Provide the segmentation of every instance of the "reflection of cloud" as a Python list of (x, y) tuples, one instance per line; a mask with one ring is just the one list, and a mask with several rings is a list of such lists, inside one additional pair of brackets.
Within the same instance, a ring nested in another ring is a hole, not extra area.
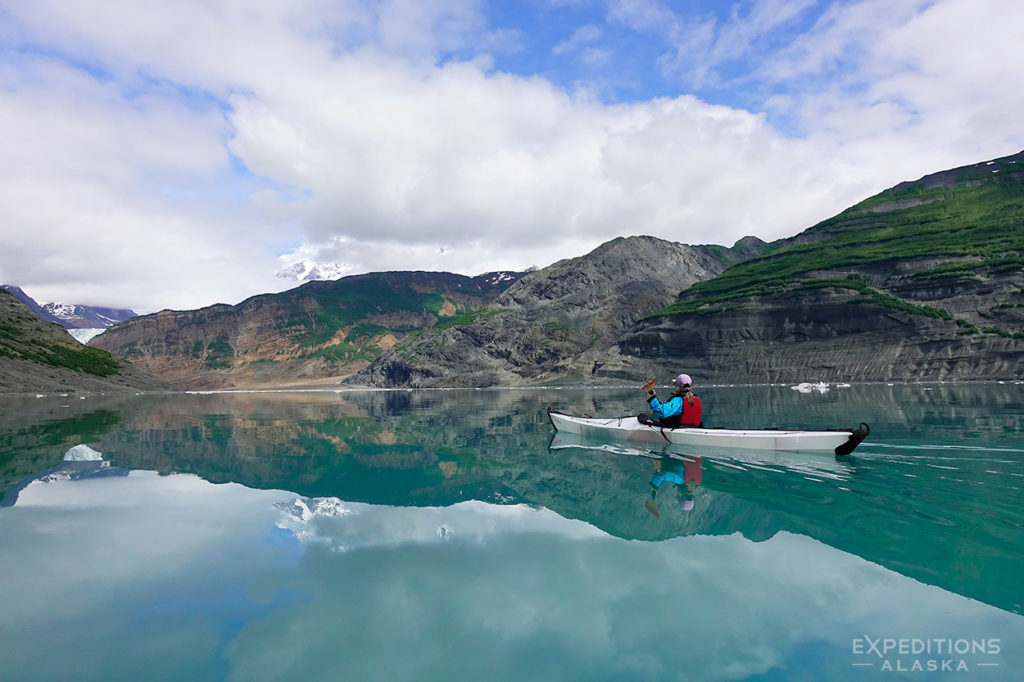
[[(736, 679), (773, 670), (809, 642), (824, 649), (837, 677), (850, 669), (847, 655), (852, 637), (880, 630), (912, 636), (947, 636), (950, 627), (968, 636), (1004, 636), (1024, 632), (1021, 619), (935, 588), (928, 587), (804, 537), (784, 533), (757, 545), (739, 536), (682, 538), (662, 543), (627, 542), (598, 533), (577, 535), (574, 523), (545, 511), (519, 507), (502, 516), (480, 504), (443, 509), (367, 508), (363, 515), (337, 520), (360, 525), (358, 534), (375, 540), (357, 552), (338, 554), (310, 551), (306, 556), (314, 598), (301, 608), (278, 612), (242, 633), (227, 649), (237, 677), (244, 680), (269, 669), (278, 677), (302, 678), (328, 667), (344, 670), (346, 677), (384, 679), (466, 677), (498, 679), (672, 679), (684, 671), (692, 679)], [(455, 533), (444, 543), (408, 528), (431, 528), (439, 514), (453, 514), (452, 528), (477, 528), (474, 538)], [(337, 537), (353, 537), (348, 529)]]
[(584, 522), (568, 521), (548, 510), (539, 510), (523, 505), (494, 505), (478, 501), (463, 502), (447, 507), (402, 507), (380, 506), (361, 503), (343, 503), (335, 498), (296, 498), (294, 502), (281, 502), (274, 505), (284, 513), (276, 525), (293, 533), (301, 542), (325, 544), (337, 552), (373, 548), (396, 548), (409, 544), (433, 544), (450, 539), (457, 534), (461, 541), (484, 543), (496, 536), (550, 531), (552, 519), (558, 519), (561, 534), (569, 538), (579, 538), (604, 536), (604, 532)]
[[(739, 535), (685, 537), (657, 543), (622, 540), (544, 509), (473, 502), (426, 508), (378, 506), (211, 484), (192, 476), (137, 473), (125, 478), (59, 482), (25, 491), (27, 506), (0, 510), (0, 546), (20, 560), (0, 562), (0, 626), (5, 634), (0, 670), (36, 671), (25, 678), (132, 677), (129, 671), (168, 669), (190, 678), (206, 676), (245, 680), (318, 678), (381, 679), (733, 679), (780, 670), (809, 646), (818, 651), (816, 677), (848, 676), (851, 638), (865, 636), (1024, 638), (1023, 618), (915, 581), (805, 537), (784, 533), (757, 544)], [(310, 533), (315, 542), (278, 542), (281, 524)], [(1021, 663), (1020, 654), (1007, 647), (1001, 672)], [(109, 641), (121, 642), (116, 655), (98, 655)]]
[(292, 502), (277, 502), (273, 506), (283, 512), (277, 523), (277, 527), (290, 532), (301, 542), (329, 542), (329, 538), (322, 538), (316, 532), (313, 520), (319, 518), (328, 518), (353, 514), (352, 509), (337, 498), (333, 497), (317, 498), (296, 497)]

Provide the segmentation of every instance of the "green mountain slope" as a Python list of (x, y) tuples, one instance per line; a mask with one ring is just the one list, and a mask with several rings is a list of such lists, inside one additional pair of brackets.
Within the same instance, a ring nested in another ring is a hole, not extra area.
[(60, 325), (43, 321), (24, 304), (8, 291), (0, 289), (0, 393), (14, 393), (61, 390), (113, 390), (120, 388), (153, 389), (164, 388), (165, 384), (114, 358), (110, 353), (78, 343)]
[[(697, 283), (674, 304), (654, 315), (667, 315), (706, 310), (743, 297), (784, 293), (811, 279), (823, 279), (822, 273), (837, 271), (853, 275), (862, 270), (875, 271), (901, 261), (921, 260), (912, 276), (920, 280), (942, 280), (1019, 271), (1024, 264), (1024, 152), (1009, 157), (931, 175), (914, 182), (905, 182), (870, 198), (788, 240), (784, 240), (761, 257), (739, 264), (713, 279)], [(865, 288), (854, 279), (848, 286), (864, 292)]]
[(623, 339), (619, 350), (633, 359), (632, 365), (693, 366), (715, 381), (785, 381), (836, 377), (868, 379), (1019, 378), (1024, 370), (1024, 157), (1023, 153), (947, 171), (897, 185), (777, 245), (762, 256), (746, 261), (681, 293), (675, 303), (648, 316), (634, 332)]
[(180, 386), (210, 388), (250, 387), (338, 381), (411, 332), (423, 329), (481, 308), (520, 277), (522, 273), (491, 273), (473, 278), (449, 273), (411, 272), (384, 272), (347, 277), (334, 281), (315, 281), (282, 293), (255, 296), (235, 306), (218, 305), (192, 311), (166, 311), (129, 320), (108, 330), (91, 343), (138, 364)]

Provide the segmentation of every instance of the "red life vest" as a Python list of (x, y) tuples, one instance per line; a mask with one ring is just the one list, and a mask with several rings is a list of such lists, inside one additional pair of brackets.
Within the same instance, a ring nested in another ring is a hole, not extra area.
[(680, 420), (681, 426), (700, 426), (702, 423), (701, 417), (702, 413), (700, 398), (696, 396), (692, 396), (691, 398), (683, 397), (683, 408)]

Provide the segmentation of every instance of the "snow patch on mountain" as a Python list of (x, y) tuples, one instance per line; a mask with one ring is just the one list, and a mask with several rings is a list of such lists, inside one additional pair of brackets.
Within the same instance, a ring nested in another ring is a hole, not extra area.
[(80, 306), (69, 304), (50, 302), (42, 305), (43, 309), (55, 317), (62, 320), (70, 320), (82, 315), (79, 310)]
[(522, 273), (509, 271), (499, 271), (484, 274), (479, 277), (486, 283), (492, 285), (497, 285), (503, 282), (518, 280), (522, 275)]

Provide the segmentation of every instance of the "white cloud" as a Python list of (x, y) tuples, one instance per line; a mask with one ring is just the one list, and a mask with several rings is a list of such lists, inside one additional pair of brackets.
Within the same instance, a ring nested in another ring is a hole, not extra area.
[[(489, 26), (483, 3), (346, 0), (253, 5), (191, 1), (147, 7), (120, 1), (97, 6), (44, 0), (3, 5), (9, 23), (0, 36), (13, 55), (0, 68), (0, 122), (8, 138), (0, 168), (0, 279), (24, 286), (33, 296), (150, 309), (230, 302), (283, 285), (272, 277), (283, 254), (347, 263), (356, 271), (415, 268), (473, 273), (538, 265), (580, 254), (615, 236), (644, 233), (692, 243), (728, 243), (749, 233), (768, 239), (790, 235), (887, 185), (928, 172), (1017, 151), (1024, 143), (1019, 127), (1024, 63), (1015, 46), (1024, 30), (1024, 5), (1008, 0), (890, 3), (871, 0), (833, 5), (790, 47), (766, 56), (757, 51), (809, 10), (806, 3), (761, 2), (722, 20), (681, 16), (655, 0), (619, 0), (608, 4), (607, 25), (585, 24), (553, 51), (601, 65), (608, 30), (632, 30), (665, 42), (661, 67), (698, 83), (738, 79), (763, 94), (764, 111), (803, 133), (799, 139), (779, 132), (765, 115), (714, 105), (686, 94), (626, 104), (605, 104), (584, 89), (570, 94), (543, 77), (497, 72), (493, 55), (517, 49), (521, 26)], [(727, 77), (720, 67), (750, 59), (756, 64)]]

